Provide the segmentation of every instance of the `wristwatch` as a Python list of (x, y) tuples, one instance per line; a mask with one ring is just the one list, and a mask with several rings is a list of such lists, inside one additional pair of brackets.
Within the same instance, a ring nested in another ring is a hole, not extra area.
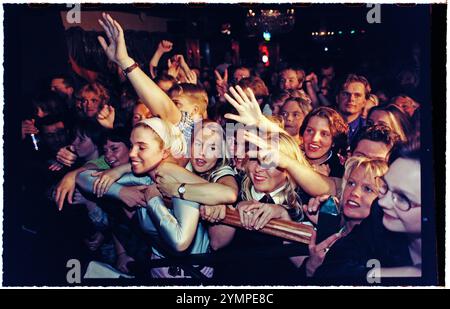
[(186, 192), (186, 188), (185, 187), (186, 183), (182, 183), (178, 188), (177, 192), (178, 192), (180, 198), (183, 199), (184, 199), (184, 193)]

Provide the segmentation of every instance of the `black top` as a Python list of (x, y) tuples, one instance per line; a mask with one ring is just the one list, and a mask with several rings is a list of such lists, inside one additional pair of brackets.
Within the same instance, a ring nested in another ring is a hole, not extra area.
[[(251, 231), (241, 228), (237, 228), (232, 242), (228, 246), (218, 251), (227, 255), (232, 254), (233, 258), (226, 262), (216, 266), (215, 271), (214, 278), (223, 283), (234, 284), (252, 284), (256, 285), (273, 284), (289, 284), (298, 281), (298, 276), (295, 272), (296, 268), (290, 261), (282, 238), (277, 237), (265, 234), (255, 231)], [(274, 202), (265, 200), (261, 202), (267, 203)], [(299, 243), (298, 246), (306, 246)], [(264, 195), (263, 199), (267, 198)]]
[(408, 249), (408, 241), (405, 233), (398, 233), (387, 230), (382, 224), (383, 212), (376, 199), (371, 210), (370, 216), (364, 220), (361, 224), (355, 227), (349, 235), (337, 241), (331, 248), (326, 257), (322, 266), (317, 269), (314, 276), (321, 279), (326, 278), (332, 278), (355, 283), (367, 284), (366, 276), (368, 272), (373, 266), (367, 265), (368, 261), (372, 259), (377, 259), (380, 263), (382, 267), (395, 267), (412, 265), (412, 261)]

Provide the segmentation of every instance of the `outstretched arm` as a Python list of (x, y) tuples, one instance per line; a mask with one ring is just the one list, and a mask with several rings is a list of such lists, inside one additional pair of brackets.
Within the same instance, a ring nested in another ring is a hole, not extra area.
[(262, 113), (261, 109), (254, 95), (253, 91), (249, 88), (246, 89), (246, 93), (239, 85), (234, 88), (230, 86), (229, 90), (232, 96), (228, 94), (224, 95), (226, 100), (238, 111), (239, 115), (231, 114), (228, 113), (224, 115), (225, 118), (237, 121), (246, 125), (251, 126), (256, 126), (260, 129), (266, 132), (286, 132), (275, 123), (266, 118)]
[(150, 70), (151, 77), (154, 79), (156, 76), (155, 68), (157, 68), (159, 62), (164, 53), (166, 53), (172, 50), (173, 44), (171, 41), (166, 40), (162, 40), (158, 45), (158, 47), (153, 56), (150, 62), (149, 68)]
[[(137, 93), (144, 103), (150, 110), (155, 115), (176, 125), (181, 119), (181, 113), (173, 102), (164, 91), (159, 88), (138, 66), (126, 75), (127, 76)], [(99, 36), (98, 39), (108, 58), (117, 64), (123, 70), (127, 69), (135, 63), (133, 59), (129, 57), (126, 47), (123, 29), (117, 21), (112, 18), (109, 14), (103, 13), (103, 19), (99, 21), (107, 36), (109, 41), (109, 46), (103, 37)]]
[(308, 194), (312, 196), (317, 196), (327, 194), (336, 195), (336, 184), (332, 179), (317, 172), (311, 167), (284, 154), (275, 147), (271, 147), (265, 140), (251, 132), (245, 131), (244, 136), (245, 140), (258, 147), (258, 151), (254, 150), (250, 150), (248, 154), (250, 158), (258, 157), (262, 163), (268, 166), (278, 166), (281, 168), (286, 169), (297, 184), (299, 186)]

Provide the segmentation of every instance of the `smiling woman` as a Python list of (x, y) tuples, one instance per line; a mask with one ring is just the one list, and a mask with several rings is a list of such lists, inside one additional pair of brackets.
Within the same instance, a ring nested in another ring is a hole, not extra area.
[(341, 164), (338, 155), (346, 157), (347, 140), (348, 126), (340, 115), (333, 109), (326, 107), (319, 107), (311, 112), (306, 116), (300, 129), (300, 134), (303, 141), (302, 145), (306, 158), (314, 167), (318, 168), (321, 166), (328, 166), (329, 172), (325, 173), (326, 176), (337, 177), (342, 177), (344, 170), (343, 165)]
[[(422, 225), (420, 144), (417, 139), (407, 144), (396, 146), (391, 154), (389, 170), (384, 177), (380, 177), (379, 198), (371, 207), (371, 214), (346, 237), (337, 241), (333, 246), (321, 267), (316, 270), (315, 277), (339, 277), (345, 274), (346, 278), (363, 279), (377, 277), (420, 277), (422, 273)], [(373, 269), (370, 273), (366, 265), (369, 259), (375, 259), (379, 261), (381, 268)], [(408, 177), (405, 177), (405, 171), (408, 171)]]

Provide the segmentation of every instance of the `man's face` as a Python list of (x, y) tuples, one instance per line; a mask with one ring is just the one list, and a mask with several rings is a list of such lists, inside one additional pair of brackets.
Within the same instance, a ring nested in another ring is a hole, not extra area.
[(322, 79), (326, 79), (328, 82), (332, 80), (335, 76), (334, 69), (332, 66), (327, 68), (322, 68), (321, 71), (321, 75)]
[(356, 115), (361, 114), (365, 104), (365, 88), (363, 83), (359, 82), (351, 82), (340, 92), (339, 97), (339, 109), (342, 114), (347, 115)]
[(54, 78), (56, 79), (52, 79), (50, 87), (51, 91), (58, 93), (68, 98), (70, 98), (72, 95), (74, 90), (73, 87), (68, 86), (64, 83), (64, 79), (62, 78)]
[(64, 122), (60, 121), (53, 124), (47, 125), (41, 125), (42, 138), (52, 151), (56, 152), (62, 147), (66, 146), (69, 143), (67, 133), (65, 129)]
[(360, 141), (359, 142), (354, 150), (352, 155), (355, 156), (360, 156), (372, 159), (386, 160), (390, 149), (387, 145), (382, 142), (377, 142), (365, 139), (364, 139)]
[(280, 75), (280, 79), (279, 84), (280, 90), (286, 91), (299, 89), (301, 86), (301, 82), (300, 82), (296, 72), (293, 70), (284, 70)]

